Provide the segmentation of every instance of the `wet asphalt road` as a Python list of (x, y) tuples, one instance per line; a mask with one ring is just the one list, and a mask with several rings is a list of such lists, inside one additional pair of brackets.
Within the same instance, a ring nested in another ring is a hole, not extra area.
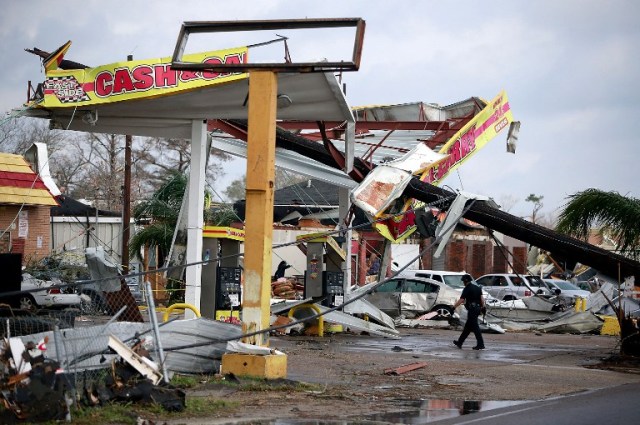
[[(466, 424), (517, 425), (607, 425), (638, 424), (640, 420), (640, 384), (629, 384), (612, 388), (596, 390), (583, 393), (513, 406), (465, 415), (438, 421), (429, 421), (430, 424), (452, 424), (461, 425)], [(412, 424), (424, 423), (419, 420)]]

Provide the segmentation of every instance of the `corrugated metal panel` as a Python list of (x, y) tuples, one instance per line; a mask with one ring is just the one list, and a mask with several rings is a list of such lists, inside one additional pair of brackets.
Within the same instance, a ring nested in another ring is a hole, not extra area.
[[(87, 235), (86, 231), (87, 223), (85, 218), (63, 218), (61, 217), (52, 219), (52, 227), (51, 248), (52, 252), (70, 251), (79, 250), (83, 252), (85, 247), (103, 247), (106, 253), (113, 257), (118, 259), (121, 257), (122, 239), (122, 228), (119, 219), (105, 218), (107, 219), (100, 218), (96, 225), (95, 217), (89, 218), (89, 226), (91, 227), (90, 236), (87, 241)], [(132, 236), (136, 232), (131, 232)]]
[[(163, 324), (159, 328), (162, 345), (165, 350), (167, 369), (177, 373), (212, 373), (217, 372), (218, 361), (226, 351), (226, 340), (239, 339), (242, 333), (241, 326), (203, 318), (185, 320), (177, 320)], [(115, 354), (102, 354), (108, 347), (108, 336), (112, 334), (125, 341), (151, 329), (150, 323), (115, 322), (111, 324), (65, 329), (58, 335), (63, 339), (54, 344), (55, 336), (52, 331), (20, 337), (26, 342), (37, 341), (47, 336), (52, 343), (47, 345), (47, 355), (51, 358), (57, 358), (66, 369), (74, 371), (98, 369), (108, 367)], [(172, 348), (199, 343), (203, 346), (173, 351)], [(55, 350), (61, 347), (60, 354)]]
[(437, 258), (433, 256), (432, 263), (432, 270), (445, 270), (445, 261), (447, 254), (445, 250), (445, 253), (444, 253)]

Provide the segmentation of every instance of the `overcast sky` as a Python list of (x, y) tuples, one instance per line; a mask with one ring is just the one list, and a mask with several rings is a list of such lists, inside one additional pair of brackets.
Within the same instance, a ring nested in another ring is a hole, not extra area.
[[(127, 1), (67, 0), (63, 1), (5, 1), (0, 19), (0, 112), (19, 106), (25, 101), (28, 81), (41, 82), (44, 76), (39, 59), (23, 50), (34, 47), (52, 51), (69, 39), (74, 42), (66, 58), (92, 66), (120, 61), (131, 53), (137, 59), (171, 56), (182, 21), (198, 20), (203, 21), (348, 17), (361, 17), (367, 22), (361, 71), (345, 75), (349, 105), (390, 104), (420, 101), (445, 105), (476, 96), (491, 100), (502, 88), (507, 91), (514, 117), (522, 123), (516, 155), (505, 153), (506, 134), (501, 134), (442, 184), (493, 197), (500, 203), (510, 197), (517, 201), (510, 211), (518, 215), (530, 214), (532, 205), (523, 200), (531, 193), (544, 196), (543, 213), (551, 214), (563, 204), (567, 195), (592, 187), (640, 198), (639, 166), (640, 142), (636, 134), (640, 115), (640, 2), (633, 0), (601, 0), (407, 1), (283, 0), (253, 1)], [(237, 176), (238, 165), (227, 168), (227, 180)], [(323, 35), (319, 41), (333, 48), (337, 44)]]

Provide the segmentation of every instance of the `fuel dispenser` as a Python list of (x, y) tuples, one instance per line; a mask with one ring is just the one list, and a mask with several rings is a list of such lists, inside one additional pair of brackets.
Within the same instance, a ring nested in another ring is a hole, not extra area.
[[(215, 307), (216, 312), (221, 311), (239, 311), (241, 304), (241, 267), (217, 267)], [(233, 317), (232, 312), (228, 317)]]
[(296, 237), (299, 242), (306, 242), (307, 268), (305, 272), (305, 283), (304, 298), (310, 297), (317, 299), (323, 298), (322, 304), (330, 307), (342, 304), (344, 299), (344, 274), (342, 267), (346, 257), (346, 253), (332, 236), (324, 234), (307, 234)]
[(204, 226), (203, 231), (203, 249), (204, 261), (210, 257), (211, 261), (203, 265), (202, 276), (200, 310), (203, 317), (218, 320), (239, 323), (242, 298), (242, 270), (240, 261), (241, 245), (244, 240), (244, 230), (229, 227), (211, 226)]

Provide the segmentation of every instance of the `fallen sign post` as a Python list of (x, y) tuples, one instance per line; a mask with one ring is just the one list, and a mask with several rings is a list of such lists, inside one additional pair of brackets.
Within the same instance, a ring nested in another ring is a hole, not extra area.
[(422, 368), (427, 366), (427, 362), (415, 362), (417, 363), (412, 363), (395, 368), (389, 368), (384, 370), (384, 375), (399, 375), (418, 369)]

